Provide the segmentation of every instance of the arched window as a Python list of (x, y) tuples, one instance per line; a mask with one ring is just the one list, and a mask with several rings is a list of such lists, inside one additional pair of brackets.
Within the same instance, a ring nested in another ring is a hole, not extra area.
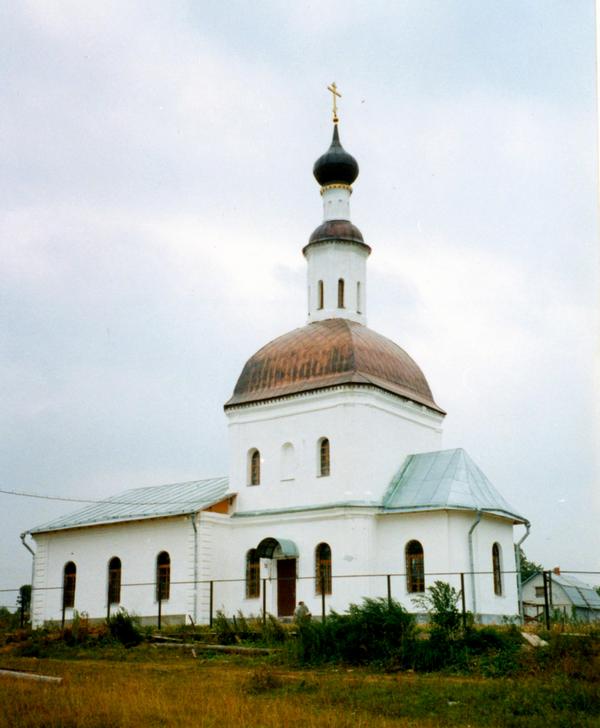
[(249, 485), (260, 485), (260, 472), (261, 466), (260, 457), (260, 453), (257, 449), (253, 449), (249, 451), (248, 480)]
[(246, 559), (246, 598), (258, 598), (260, 595), (260, 558), (256, 549), (251, 549), (247, 552)]
[(290, 480), (294, 478), (295, 472), (295, 454), (294, 447), (290, 442), (283, 444), (281, 451), (281, 480)]
[(338, 308), (344, 308), (344, 280), (339, 278), (338, 283)]
[(356, 308), (357, 313), (362, 313), (361, 291), (361, 283), (357, 281), (357, 286), (356, 297), (357, 301)]
[(407, 591), (410, 593), (423, 592), (425, 591), (424, 555), (423, 548), (420, 542), (413, 540), (407, 544), (405, 551), (406, 559)]
[(165, 551), (161, 551), (157, 557), (156, 578), (156, 592), (158, 601), (169, 599), (170, 593), (170, 555)]
[(318, 280), (318, 303), (317, 308), (319, 309), (323, 309), (324, 307), (324, 285), (322, 280)]
[(330, 476), (330, 444), (328, 438), (321, 438), (319, 441), (319, 476)]
[(498, 543), (494, 543), (492, 549), (493, 578), (494, 590), (495, 595), (502, 596), (502, 586), (501, 563), (501, 551)]
[(120, 604), (121, 578), (121, 561), (118, 557), (114, 557), (109, 561), (108, 572), (108, 601), (109, 605), (114, 604)]
[(315, 554), (315, 588), (316, 594), (332, 594), (332, 555), (330, 546), (326, 543), (321, 543), (316, 547)]
[(76, 577), (76, 566), (74, 562), (70, 561), (65, 564), (63, 576), (63, 608), (73, 608), (75, 603)]

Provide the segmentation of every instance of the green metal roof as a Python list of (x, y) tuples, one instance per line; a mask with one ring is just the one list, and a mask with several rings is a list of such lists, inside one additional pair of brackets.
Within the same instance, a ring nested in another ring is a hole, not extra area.
[(257, 548), (258, 553), (261, 558), (273, 558), (274, 551), (279, 547), (282, 555), (287, 558), (297, 558), (299, 554), (298, 548), (294, 542), (288, 539), (277, 539), (270, 537), (262, 540), (259, 544)]
[(196, 512), (206, 508), (222, 500), (228, 492), (228, 477), (201, 480), (132, 489), (102, 501), (88, 505), (67, 516), (63, 516), (30, 530), (31, 534), (95, 525), (180, 515)]
[(499, 493), (484, 474), (463, 449), (455, 449), (408, 455), (400, 471), (392, 481), (383, 499), (383, 507), (385, 511), (409, 511), (451, 509), (479, 510), (511, 518), (516, 522), (527, 523), (527, 519), (520, 515)]
[(592, 586), (581, 581), (575, 577), (564, 575), (559, 575), (552, 573), (551, 576), (552, 581), (560, 585), (574, 606), (587, 609), (600, 610), (600, 596)]
[[(552, 583), (559, 585), (563, 590), (573, 606), (580, 608), (600, 611), (600, 596), (594, 587), (573, 576), (564, 574), (557, 574), (551, 571), (550, 576)], [(542, 572), (538, 571), (523, 581), (523, 586), (535, 579), (542, 577)]]

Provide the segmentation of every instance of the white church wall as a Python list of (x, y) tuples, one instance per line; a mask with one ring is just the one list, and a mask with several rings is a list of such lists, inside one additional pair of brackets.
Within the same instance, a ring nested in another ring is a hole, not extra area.
[[(380, 499), (408, 453), (432, 451), (441, 448), (441, 417), (425, 409), (378, 390), (341, 387), (327, 392), (318, 392), (262, 405), (228, 410), (230, 445), (230, 489), (238, 493), (237, 511), (259, 510), (348, 501), (372, 502)], [(321, 437), (329, 438), (331, 466), (329, 476), (318, 476), (318, 444)], [(249, 486), (248, 452), (257, 447), (261, 456), (260, 486)], [(281, 470), (282, 448), (287, 442), (293, 446), (295, 470), (293, 478), (287, 469), (283, 480)]]
[[(227, 535), (228, 540), (222, 558), (215, 561), (214, 578), (234, 581), (216, 582), (214, 586), (214, 610), (220, 609), (230, 616), (240, 609), (245, 615), (258, 615), (262, 610), (262, 582), (260, 597), (247, 599), (245, 595), (245, 580), (246, 553), (266, 538), (285, 539), (293, 541), (298, 549), (296, 593), (296, 601), (303, 600), (314, 614), (321, 613), (321, 596), (317, 593), (315, 579), (315, 551), (318, 544), (327, 542), (332, 552), (332, 594), (326, 596), (327, 609), (345, 610), (350, 602), (360, 601), (364, 596), (385, 595), (385, 580), (378, 581), (360, 576), (370, 573), (375, 555), (375, 525), (372, 509), (329, 509), (320, 513), (308, 512), (278, 516), (238, 517), (230, 519), (233, 526)], [(262, 559), (261, 564), (261, 578), (267, 578), (267, 611), (277, 616), (277, 571), (276, 560)], [(209, 616), (205, 612), (202, 617), (206, 622)]]
[[(513, 527), (510, 521), (484, 513), (483, 518), (473, 532), (474, 568), (475, 572), (484, 572), (476, 580), (476, 613), (481, 615), (481, 621), (499, 621), (503, 615), (515, 616), (519, 614)], [(492, 550), (494, 542), (500, 545), (500, 559), (502, 594), (497, 596), (494, 592)], [(468, 608), (473, 610), (472, 602), (468, 602)]]
[(169, 617), (180, 620), (193, 613), (193, 585), (173, 583), (193, 580), (193, 561), (194, 537), (190, 517), (156, 519), (90, 527), (34, 535), (36, 543), (33, 601), (34, 626), (40, 626), (44, 621), (61, 620), (63, 571), (65, 564), (72, 560), (77, 566), (74, 610), (66, 609), (66, 620), (71, 619), (74, 611), (87, 613), (90, 618), (105, 618), (107, 611), (108, 564), (112, 557), (119, 556), (122, 566), (121, 604), (112, 606), (113, 612), (120, 606), (137, 615), (155, 620), (159, 611), (154, 586), (156, 575), (156, 558), (161, 551), (168, 551), (171, 561), (171, 581), (170, 598), (162, 603), (162, 614), (168, 622)]
[[(432, 586), (436, 580), (447, 582), (460, 591), (461, 586), (460, 572), (464, 572), (466, 603), (467, 609), (473, 612), (473, 585), (469, 553), (468, 532), (477, 518), (474, 512), (449, 511), (430, 511), (418, 513), (408, 513), (383, 515), (379, 517), (377, 548), (379, 556), (377, 568), (386, 573), (405, 573), (405, 548), (410, 540), (418, 540), (424, 549), (425, 588)], [(496, 542), (501, 546), (501, 570), (508, 572), (515, 572), (512, 522), (485, 514), (473, 533), (474, 567), (475, 572), (489, 572), (475, 576), (476, 610), (482, 621), (499, 621), (505, 615), (512, 616), (518, 614), (518, 603), (515, 573), (502, 574), (502, 592), (500, 596), (494, 593), (492, 566), (492, 546)], [(416, 609), (412, 600), (416, 595), (408, 594), (406, 577), (392, 577), (392, 595), (412, 612)]]
[[(423, 548), (424, 555), (425, 587), (431, 586), (437, 578), (447, 582), (460, 589), (460, 581), (449, 577), (427, 576), (433, 573), (445, 573), (455, 570), (455, 563), (461, 559), (460, 549), (451, 550), (448, 512), (440, 511), (418, 513), (398, 513), (382, 515), (378, 517), (377, 550), (378, 554), (377, 569), (385, 573), (396, 574), (405, 574), (406, 568), (405, 550), (408, 543), (413, 540), (419, 541)], [(410, 611), (423, 611), (411, 601), (418, 595), (408, 593), (406, 576), (392, 576), (392, 596)]]

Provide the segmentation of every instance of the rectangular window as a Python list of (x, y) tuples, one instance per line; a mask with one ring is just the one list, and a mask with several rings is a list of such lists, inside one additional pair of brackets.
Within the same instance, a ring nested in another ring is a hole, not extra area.
[(76, 578), (75, 574), (65, 574), (64, 580), (63, 595), (63, 603), (65, 608), (74, 608)]
[(246, 598), (258, 598), (260, 595), (260, 559), (256, 550), (253, 549), (248, 552), (246, 560)]
[(536, 586), (535, 589), (535, 596), (538, 598), (544, 598), (544, 590), (543, 586)]

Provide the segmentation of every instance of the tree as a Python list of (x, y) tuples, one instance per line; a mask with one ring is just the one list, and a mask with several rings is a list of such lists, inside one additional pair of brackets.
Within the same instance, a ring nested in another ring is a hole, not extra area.
[(26, 615), (29, 613), (31, 604), (31, 594), (32, 588), (30, 584), (26, 584), (21, 586), (19, 590), (19, 594), (17, 598), (17, 607), (19, 612), (21, 611)]
[(528, 560), (522, 548), (519, 546), (520, 560), (520, 567), (521, 581), (524, 581), (535, 574), (543, 571), (543, 566), (534, 562)]

